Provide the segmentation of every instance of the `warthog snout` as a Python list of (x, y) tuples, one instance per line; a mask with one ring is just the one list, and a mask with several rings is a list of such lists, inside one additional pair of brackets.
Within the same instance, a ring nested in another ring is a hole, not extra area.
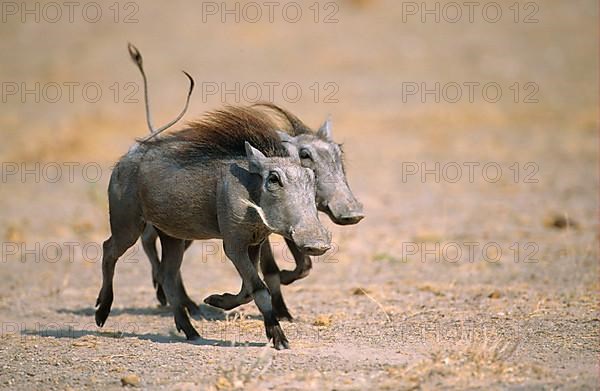
[(351, 225), (356, 224), (362, 220), (365, 216), (363, 212), (363, 205), (355, 199), (350, 193), (344, 195), (347, 197), (339, 197), (334, 200), (334, 202), (329, 202), (326, 207), (326, 212), (335, 224), (342, 225)]
[(331, 248), (331, 235), (325, 228), (321, 227), (319, 229), (313, 230), (305, 230), (299, 231), (291, 230), (291, 235), (292, 239), (299, 249), (307, 255), (319, 256), (323, 254)]

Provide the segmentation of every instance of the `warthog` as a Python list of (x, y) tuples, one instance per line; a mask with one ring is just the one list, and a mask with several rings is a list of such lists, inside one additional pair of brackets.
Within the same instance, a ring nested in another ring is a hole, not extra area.
[[(103, 283), (97, 300), (96, 323), (103, 326), (109, 314), (113, 299), (113, 279), (115, 266), (119, 257), (136, 242), (147, 224), (155, 226), (161, 241), (162, 255), (157, 277), (172, 308), (177, 330), (183, 331), (189, 340), (199, 337), (186, 312), (186, 296), (181, 280), (180, 269), (186, 240), (222, 239), (225, 253), (232, 261), (242, 279), (244, 287), (255, 302), (263, 317), (267, 336), (278, 350), (289, 346), (274, 311), (270, 292), (257, 273), (261, 246), (270, 234), (276, 233), (285, 237), (306, 254), (321, 255), (330, 248), (330, 235), (319, 221), (315, 201), (316, 186), (313, 171), (301, 166), (297, 157), (290, 157), (267, 116), (249, 108), (230, 107), (206, 115), (185, 129), (160, 137), (155, 132), (137, 143), (119, 160), (112, 173), (108, 189), (111, 237), (103, 243)], [(130, 53), (141, 69), (141, 55), (131, 46)], [(146, 99), (147, 118), (151, 129), (148, 104)]]
[[(271, 103), (260, 103), (253, 106), (266, 107), (285, 119), (291, 127), (285, 127), (286, 132), (278, 131), (281, 141), (292, 156), (297, 156), (303, 166), (312, 169), (316, 178), (316, 201), (318, 209), (328, 215), (334, 223), (341, 225), (357, 224), (364, 216), (362, 204), (356, 200), (347, 182), (343, 161), (343, 153), (340, 145), (334, 142), (332, 137), (331, 120), (327, 119), (317, 132), (312, 130), (293, 114)], [(293, 319), (281, 295), (280, 283), (287, 285), (308, 275), (312, 267), (311, 257), (301, 251), (289, 238), (285, 240), (297, 264), (293, 271), (284, 270), (280, 271), (275, 261), (268, 238), (262, 248), (260, 265), (265, 281), (269, 282), (274, 308), (278, 319)], [(158, 274), (160, 262), (155, 243), (159, 235), (151, 225), (147, 225), (142, 235), (142, 245), (152, 265), (152, 276), (157, 298), (162, 305), (167, 305), (167, 299), (158, 280)], [(252, 297), (243, 286), (237, 296), (227, 293), (220, 295), (211, 295), (204, 300), (207, 304), (227, 310), (252, 301)], [(143, 77), (146, 106), (146, 114), (149, 126), (152, 132), (148, 99), (146, 78), (139, 52), (130, 50), (132, 57)], [(185, 295), (186, 308), (192, 313), (197, 312), (199, 308), (189, 297), (182, 286), (182, 291)], [(193, 243), (188, 240), (185, 244), (185, 250)], [(272, 123), (264, 123), (269, 127), (274, 127)]]

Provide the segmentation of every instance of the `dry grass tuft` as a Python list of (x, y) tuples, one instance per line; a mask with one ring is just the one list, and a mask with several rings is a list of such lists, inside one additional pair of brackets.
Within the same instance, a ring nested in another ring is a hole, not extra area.
[(411, 365), (407, 364), (387, 368), (388, 380), (384, 380), (381, 386), (386, 389), (411, 389), (426, 388), (440, 384), (443, 379), (444, 386), (463, 387), (475, 387), (484, 385), (483, 379), (494, 377), (499, 384), (518, 384), (528, 379), (542, 379), (542, 374), (545, 378), (550, 375), (543, 372), (542, 368), (532, 365), (527, 365), (512, 359), (520, 344), (520, 340), (497, 336), (499, 337), (484, 337), (461, 346), (445, 346), (436, 351), (431, 352), (428, 357)]
[(263, 374), (271, 367), (273, 360), (273, 353), (271, 347), (267, 344), (257, 356), (256, 360), (249, 365), (245, 365), (240, 361), (236, 363), (231, 369), (225, 371), (217, 377), (213, 389), (220, 390), (242, 390), (259, 389), (258, 383), (261, 379)]

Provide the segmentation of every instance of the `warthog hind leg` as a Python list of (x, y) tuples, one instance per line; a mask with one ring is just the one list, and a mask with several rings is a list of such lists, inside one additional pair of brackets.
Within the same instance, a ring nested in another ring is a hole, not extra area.
[(185, 241), (180, 239), (173, 238), (159, 231), (162, 248), (162, 259), (159, 270), (159, 282), (163, 287), (168, 301), (171, 305), (174, 315), (175, 322), (177, 330), (184, 332), (188, 340), (192, 340), (199, 337), (198, 333), (191, 323), (188, 315), (186, 311), (186, 298), (182, 293), (180, 288), (181, 280), (180, 268), (185, 248)]

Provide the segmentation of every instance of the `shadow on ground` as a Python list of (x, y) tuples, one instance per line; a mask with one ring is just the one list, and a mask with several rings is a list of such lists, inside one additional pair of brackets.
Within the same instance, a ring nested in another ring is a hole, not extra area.
[(200, 337), (192, 341), (188, 341), (182, 337), (177, 336), (152, 333), (143, 334), (132, 332), (107, 332), (88, 330), (79, 330), (71, 328), (60, 328), (58, 329), (45, 329), (41, 330), (31, 329), (22, 330), (20, 335), (27, 336), (35, 336), (47, 338), (70, 339), (77, 339), (88, 336), (99, 337), (104, 337), (116, 339), (129, 338), (136, 338), (141, 340), (145, 340), (157, 343), (164, 343), (168, 344), (177, 343), (187, 343), (191, 345), (227, 347), (264, 347), (267, 343), (247, 342), (242, 343), (231, 341), (212, 339), (208, 339)]
[[(111, 309), (111, 316), (128, 315), (163, 316), (171, 317), (173, 314), (168, 306), (158, 306), (154, 307), (119, 307)], [(190, 314), (193, 319), (198, 320), (206, 320), (210, 321), (225, 320), (228, 318), (224, 311), (204, 304), (199, 304), (199, 311)], [(95, 308), (91, 307), (85, 307), (76, 309), (66, 308), (58, 309), (57, 312), (61, 314), (67, 314), (81, 316), (88, 316), (93, 317), (95, 313)]]

